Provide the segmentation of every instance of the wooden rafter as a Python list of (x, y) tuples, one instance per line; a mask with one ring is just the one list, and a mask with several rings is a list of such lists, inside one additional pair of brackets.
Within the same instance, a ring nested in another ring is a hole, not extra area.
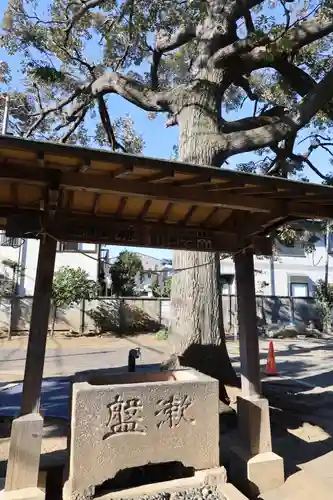
[(119, 219), (121, 217), (126, 205), (127, 201), (127, 197), (122, 197), (119, 202), (119, 204), (116, 211), (116, 215)]
[(201, 224), (202, 226), (206, 226), (209, 225), (209, 224), (212, 219), (220, 209), (219, 207), (214, 207), (210, 212), (207, 217), (203, 220)]
[(168, 173), (162, 172), (158, 172), (144, 178), (147, 182), (154, 182), (162, 180), (171, 179), (173, 178), (174, 174), (174, 172)]
[(140, 220), (144, 219), (149, 211), (150, 208), (152, 204), (152, 200), (146, 200), (142, 209), (140, 213), (139, 214), (138, 219)]
[(197, 209), (198, 208), (197, 205), (192, 205), (189, 209), (187, 213), (183, 219), (180, 222), (181, 225), (187, 225), (190, 221), (190, 220), (194, 213)]
[(11, 197), (12, 198), (14, 207), (17, 208), (19, 204), (18, 199), (18, 187), (17, 183), (11, 183), (10, 187)]
[(173, 206), (173, 203), (170, 202), (166, 207), (160, 219), (161, 222), (164, 222), (168, 220), (168, 217)]
[(39, 153), (38, 151), (37, 158), (37, 164), (41, 167), (43, 168), (45, 165), (45, 159), (44, 152), (40, 151)]
[(115, 170), (111, 172), (109, 177), (112, 178), (116, 178), (120, 177), (125, 174), (127, 174), (133, 172), (134, 168), (132, 165), (122, 165)]
[(99, 211), (101, 196), (98, 192), (97, 194), (96, 192), (93, 205), (93, 214), (96, 215), (97, 215), (98, 211)]

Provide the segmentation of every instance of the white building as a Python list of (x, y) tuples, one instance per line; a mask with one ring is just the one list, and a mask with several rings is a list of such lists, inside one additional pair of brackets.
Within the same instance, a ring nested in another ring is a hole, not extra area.
[[(16, 289), (18, 296), (33, 295), (39, 248), (39, 241), (35, 239), (7, 238), (4, 232), (0, 232), (0, 279), (6, 277), (11, 281), (12, 279), (12, 271), (6, 260), (17, 264), (18, 268), (24, 270), (15, 277)], [(58, 245), (55, 266), (55, 271), (63, 266), (68, 266), (76, 268), (80, 267), (86, 271), (92, 280), (98, 281), (100, 270), (98, 265), (99, 253), (99, 245), (87, 243), (65, 243), (59, 242)]]
[[(307, 254), (302, 243), (296, 243), (293, 247), (289, 247), (276, 243), (278, 254), (275, 258), (260, 258), (256, 257), (254, 262), (255, 270), (256, 290), (257, 294), (277, 296), (314, 297), (315, 283), (320, 279), (324, 280), (326, 259), (328, 259), (328, 283), (333, 283), (333, 239), (331, 234), (328, 247), (330, 251), (326, 251), (325, 238), (322, 234), (316, 233), (318, 240), (315, 244), (315, 251)], [(221, 261), (221, 272), (224, 294), (235, 294), (236, 290), (235, 275), (235, 269), (232, 259), (228, 258)]]
[(151, 295), (151, 286), (158, 280), (161, 290), (166, 279), (172, 275), (172, 261), (168, 259), (160, 259), (143, 254), (137, 253), (136, 255), (139, 257), (142, 263), (144, 271), (136, 276), (136, 286), (139, 292)]

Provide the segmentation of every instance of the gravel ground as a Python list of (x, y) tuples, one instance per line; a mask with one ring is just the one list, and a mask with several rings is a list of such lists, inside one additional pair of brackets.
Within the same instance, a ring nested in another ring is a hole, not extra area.
[(161, 493), (154, 495), (148, 495), (133, 499), (131, 500), (225, 500), (225, 498), (219, 491), (216, 487), (206, 486), (200, 488), (194, 488), (174, 493)]

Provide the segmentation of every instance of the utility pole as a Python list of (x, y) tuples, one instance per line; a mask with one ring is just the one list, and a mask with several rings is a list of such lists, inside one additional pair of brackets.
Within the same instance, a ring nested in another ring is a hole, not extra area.
[(7, 133), (9, 117), (9, 103), (10, 105), (9, 95), (7, 94), (5, 98), (5, 105), (3, 117), (2, 126), (2, 135), (6, 135)]

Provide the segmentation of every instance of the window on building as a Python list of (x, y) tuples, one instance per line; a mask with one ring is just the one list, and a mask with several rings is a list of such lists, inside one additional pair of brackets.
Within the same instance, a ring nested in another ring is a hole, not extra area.
[(22, 245), (24, 240), (21, 238), (15, 238), (6, 236), (5, 232), (1, 232), (0, 235), (0, 245), (14, 248), (18, 248)]
[(151, 279), (152, 275), (152, 271), (150, 268), (147, 273), (147, 278), (150, 279)]
[(289, 290), (290, 296), (295, 297), (308, 297), (310, 294), (309, 285), (309, 281), (308, 277), (304, 276), (290, 276), (289, 279)]
[(97, 248), (96, 244), (87, 243), (69, 242), (58, 242), (57, 247), (57, 251), (62, 252), (76, 252), (78, 251), (86, 253), (94, 253), (97, 251), (96, 246)]
[(276, 246), (278, 251), (282, 256), (291, 257), (304, 257), (305, 255), (305, 249), (303, 243), (299, 242), (296, 242), (292, 245), (288, 246), (283, 244), (279, 242), (277, 242)]
[(58, 242), (57, 246), (57, 250), (61, 252), (74, 252), (79, 250), (79, 243), (77, 242)]
[(221, 278), (222, 294), (225, 295), (231, 295), (232, 285), (234, 281), (234, 275), (232, 274), (221, 274)]

